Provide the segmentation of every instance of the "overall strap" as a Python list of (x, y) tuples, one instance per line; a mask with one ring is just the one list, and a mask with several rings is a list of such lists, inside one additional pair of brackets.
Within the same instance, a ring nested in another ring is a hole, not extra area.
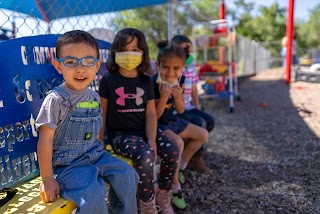
[(71, 103), (69, 98), (71, 97), (60, 87), (56, 87), (54, 88), (48, 92), (48, 94), (53, 93), (55, 93), (61, 96), (64, 100), (68, 102), (67, 107), (68, 105), (71, 110), (73, 107), (72, 103)]
[(67, 111), (64, 115), (60, 115), (59, 118), (58, 128), (56, 129), (60, 129), (60, 127), (62, 123), (62, 121), (64, 121), (67, 116), (69, 111), (73, 109), (75, 109), (74, 108), (69, 98), (71, 97), (60, 87), (55, 87), (46, 94), (54, 93), (58, 95), (64, 99), (64, 100), (61, 104), (67, 107), (68, 109), (68, 113)]
[(49, 92), (49, 93), (54, 92), (55, 92), (66, 100), (69, 100), (69, 95), (60, 87), (56, 87), (54, 88), (50, 91)]

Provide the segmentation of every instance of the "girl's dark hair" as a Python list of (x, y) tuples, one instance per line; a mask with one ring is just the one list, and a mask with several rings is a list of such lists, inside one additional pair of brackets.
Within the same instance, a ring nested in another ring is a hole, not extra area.
[(159, 42), (158, 41), (157, 45), (159, 49), (157, 60), (158, 65), (160, 65), (162, 61), (166, 59), (174, 56), (176, 57), (180, 57), (184, 63), (184, 65), (189, 56), (188, 48), (183, 48), (178, 45), (173, 43), (170, 43), (166, 40), (164, 40)]
[(56, 55), (58, 59), (61, 55), (61, 51), (62, 47), (68, 44), (75, 43), (73, 44), (78, 44), (83, 43), (88, 45), (96, 49), (97, 54), (97, 58), (99, 58), (99, 51), (98, 44), (95, 38), (89, 33), (84, 31), (78, 30), (74, 30), (65, 33), (59, 37), (56, 43)]
[[(138, 48), (143, 51), (142, 60), (141, 64), (137, 67), (137, 71), (141, 74), (150, 70), (150, 61), (148, 47), (145, 38), (144, 34), (140, 31), (136, 29), (132, 28), (124, 28), (117, 33), (115, 37), (111, 47), (106, 65), (108, 71), (111, 72), (118, 72), (119, 70), (119, 66), (115, 61), (115, 53), (118, 52), (123, 52), (125, 49), (126, 45), (132, 42), (134, 38), (137, 38), (138, 42)], [(128, 43), (127, 39), (131, 36), (131, 40)]]
[(190, 50), (190, 45), (191, 45), (192, 45), (192, 43), (190, 39), (186, 36), (182, 35), (177, 35), (172, 38), (171, 42), (175, 44), (180, 45), (183, 43), (189, 43), (191, 44), (189, 45), (187, 45), (184, 47), (188, 49), (189, 50)]

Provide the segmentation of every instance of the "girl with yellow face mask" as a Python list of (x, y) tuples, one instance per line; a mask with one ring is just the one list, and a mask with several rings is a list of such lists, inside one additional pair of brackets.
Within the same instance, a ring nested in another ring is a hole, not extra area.
[[(106, 127), (108, 141), (111, 145), (115, 152), (133, 160), (134, 166), (140, 178), (138, 186), (138, 195), (139, 199), (140, 213), (158, 213), (156, 203), (160, 206), (161, 211), (165, 213), (174, 213), (171, 204), (171, 184), (179, 162), (179, 147), (167, 137), (161, 130), (157, 128), (157, 118), (153, 86), (149, 76), (143, 74), (150, 69), (150, 63), (149, 54), (146, 41), (143, 33), (136, 29), (130, 28), (125, 28), (118, 32), (113, 42), (107, 62), (107, 69), (109, 72), (101, 79), (99, 91), (103, 111), (102, 115), (104, 119), (103, 126), (98, 137), (102, 140), (105, 140), (104, 133)], [(154, 173), (154, 163), (158, 154), (162, 159), (160, 173), (158, 179), (158, 185), (159, 189), (156, 191), (153, 183)]]

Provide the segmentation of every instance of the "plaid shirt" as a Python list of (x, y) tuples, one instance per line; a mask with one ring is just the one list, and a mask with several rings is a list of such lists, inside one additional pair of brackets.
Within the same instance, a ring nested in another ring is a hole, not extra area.
[(184, 69), (183, 74), (185, 76), (184, 89), (184, 99), (186, 111), (195, 107), (191, 104), (192, 98), (191, 93), (192, 95), (192, 87), (196, 85), (199, 81), (199, 79), (197, 71), (195, 67), (194, 62), (191, 63), (191, 64)]

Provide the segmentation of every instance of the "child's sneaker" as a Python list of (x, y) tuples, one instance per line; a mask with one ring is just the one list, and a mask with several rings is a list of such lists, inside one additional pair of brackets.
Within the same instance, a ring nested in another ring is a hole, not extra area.
[(183, 184), (185, 183), (185, 179), (184, 170), (182, 170), (180, 169), (178, 173), (178, 178), (180, 183)]
[(140, 214), (158, 214), (158, 211), (156, 205), (155, 198), (154, 196), (153, 200), (149, 201), (150, 202), (145, 202), (141, 200), (139, 202)]
[(166, 190), (162, 190), (160, 189), (157, 194), (156, 198), (157, 204), (160, 208), (161, 214), (174, 214), (174, 211), (172, 207), (171, 202), (172, 197), (171, 192)]
[(181, 190), (175, 191), (174, 189), (172, 192), (172, 204), (179, 209), (185, 209), (186, 207), (186, 203), (183, 197)]

